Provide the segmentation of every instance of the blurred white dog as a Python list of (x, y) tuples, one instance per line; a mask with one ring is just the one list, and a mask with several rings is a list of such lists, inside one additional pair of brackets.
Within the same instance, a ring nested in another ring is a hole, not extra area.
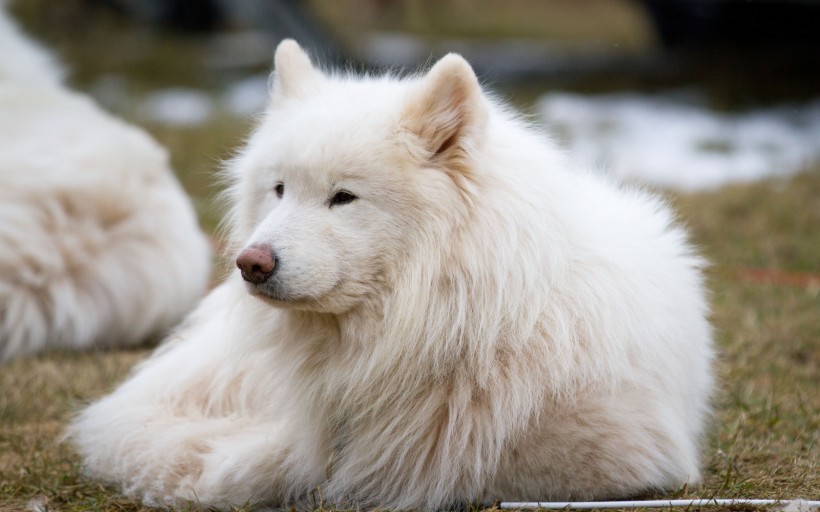
[(35, 353), (49, 347), (74, 348), (135, 344), (174, 325), (204, 292), (210, 270), (210, 249), (206, 238), (199, 229), (193, 207), (169, 168), (167, 153), (144, 132), (105, 113), (87, 97), (67, 90), (62, 83), (60, 69), (49, 54), (30, 41), (14, 26), (0, 6), (0, 361)]
[(205, 299), (184, 326), (117, 390), (82, 412), (69, 431), (91, 474), (150, 504), (194, 503), (226, 508), (247, 503), (304, 504), (314, 492), (332, 505), (436, 510), (459, 501), (622, 498), (651, 489), (670, 489), (699, 480), (699, 445), (710, 403), (712, 344), (698, 258), (665, 205), (653, 196), (574, 169), (557, 148), (483, 92), (471, 67), (459, 55), (446, 55), (423, 76), (411, 78), (336, 76), (320, 72), (295, 42), (286, 40), (277, 48), (274, 85), (267, 113), (240, 156), (231, 164), (232, 232), (239, 270)]

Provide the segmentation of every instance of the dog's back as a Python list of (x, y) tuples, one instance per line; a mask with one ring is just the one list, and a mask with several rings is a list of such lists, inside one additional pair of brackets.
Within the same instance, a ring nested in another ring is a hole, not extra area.
[(132, 345), (173, 326), (204, 291), (210, 268), (210, 248), (199, 228), (193, 207), (171, 171), (165, 150), (143, 131), (103, 112), (91, 99), (66, 89), (62, 84), (62, 72), (54, 59), (44, 50), (26, 38), (0, 9), (0, 145), (0, 352), (0, 361), (41, 351), (46, 348), (82, 348)]

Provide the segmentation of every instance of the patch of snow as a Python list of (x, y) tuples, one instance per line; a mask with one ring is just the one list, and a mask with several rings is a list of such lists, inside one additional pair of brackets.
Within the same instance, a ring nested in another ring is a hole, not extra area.
[(223, 98), (224, 103), (228, 110), (234, 115), (242, 117), (252, 116), (263, 111), (268, 99), (268, 75), (260, 75), (235, 82), (230, 85), (225, 92)]
[(714, 188), (729, 182), (741, 182), (793, 174), (820, 160), (820, 101), (798, 106), (784, 106), (732, 114), (718, 113), (698, 104), (668, 97), (627, 94), (592, 96), (563, 93), (549, 93), (539, 100), (538, 111), (547, 127), (564, 142), (571, 156), (583, 166), (606, 169), (621, 178), (636, 180), (662, 186), (687, 190)]
[(48, 499), (44, 496), (36, 496), (31, 498), (27, 504), (26, 510), (33, 512), (49, 512)]
[(191, 126), (203, 123), (210, 119), (214, 113), (214, 102), (208, 94), (199, 90), (182, 88), (169, 88), (150, 93), (143, 98), (138, 105), (139, 115), (147, 120), (160, 123), (181, 126)]

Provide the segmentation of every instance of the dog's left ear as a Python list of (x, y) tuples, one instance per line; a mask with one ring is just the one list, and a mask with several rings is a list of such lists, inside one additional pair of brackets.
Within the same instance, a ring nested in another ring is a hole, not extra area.
[(274, 69), (269, 80), (270, 94), (273, 100), (282, 97), (303, 98), (318, 90), (326, 80), (322, 72), (314, 67), (307, 53), (301, 48), (297, 42), (291, 39), (285, 39), (279, 43), (275, 52), (274, 61)]
[(473, 70), (463, 57), (451, 53), (440, 59), (420, 81), (408, 99), (403, 116), (404, 128), (416, 136), (426, 150), (429, 160), (450, 169), (455, 169), (461, 166), (466, 155), (469, 143), (483, 131), (487, 115), (485, 101), (477, 78)]

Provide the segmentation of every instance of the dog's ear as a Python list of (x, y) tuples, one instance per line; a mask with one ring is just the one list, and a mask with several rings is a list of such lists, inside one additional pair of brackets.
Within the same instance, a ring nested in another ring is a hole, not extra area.
[(314, 67), (307, 53), (301, 48), (297, 42), (291, 39), (285, 39), (279, 43), (275, 52), (274, 61), (274, 69), (269, 80), (269, 87), (272, 98), (283, 97), (301, 98), (309, 95), (319, 89), (326, 79), (322, 72)]
[(473, 70), (463, 57), (451, 53), (439, 60), (420, 81), (408, 99), (403, 116), (404, 128), (414, 134), (421, 143), (429, 160), (451, 169), (461, 167), (467, 154), (469, 146), (484, 128), (487, 114), (486, 107), (479, 82)]

